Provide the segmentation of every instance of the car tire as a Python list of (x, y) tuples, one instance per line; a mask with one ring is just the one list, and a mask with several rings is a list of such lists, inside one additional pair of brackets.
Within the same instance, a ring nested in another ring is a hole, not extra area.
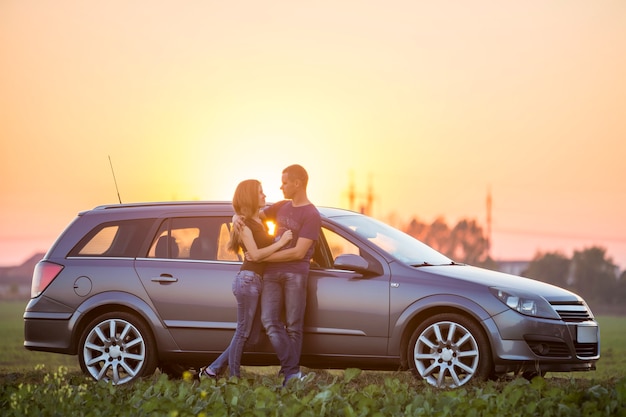
[(474, 321), (462, 315), (454, 313), (445, 313), (432, 316), (420, 324), (413, 333), (408, 346), (409, 367), (414, 374), (431, 385), (442, 388), (453, 388), (461, 386), (474, 379), (485, 379), (491, 374), (493, 366), (490, 346), (487, 338), (478, 324)]
[(79, 361), (82, 371), (96, 380), (102, 380), (118, 385), (128, 383), (142, 377), (152, 375), (156, 369), (157, 359), (156, 345), (150, 329), (143, 321), (128, 313), (122, 312), (115, 312), (102, 315), (91, 321), (85, 329), (80, 340), (79, 349)]

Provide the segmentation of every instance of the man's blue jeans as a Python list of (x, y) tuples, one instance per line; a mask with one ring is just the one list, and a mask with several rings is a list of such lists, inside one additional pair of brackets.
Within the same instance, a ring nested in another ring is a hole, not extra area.
[[(276, 353), (281, 365), (281, 372), (286, 378), (299, 372), (299, 365), (302, 343), (308, 274), (272, 272), (263, 275), (263, 291), (261, 297), (261, 318), (268, 337)], [(284, 310), (285, 316), (285, 323), (280, 319)]]

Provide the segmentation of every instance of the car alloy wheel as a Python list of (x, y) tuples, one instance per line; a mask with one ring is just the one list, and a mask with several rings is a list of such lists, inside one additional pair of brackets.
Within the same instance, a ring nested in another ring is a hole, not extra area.
[(477, 324), (461, 315), (455, 314), (439, 314), (427, 320), (419, 326), (414, 333), (409, 346), (410, 366), (413, 371), (431, 385), (442, 388), (452, 388), (461, 386), (474, 378), (484, 378), (490, 373), (491, 365), (491, 359), (487, 339)]
[(81, 340), (79, 358), (81, 369), (96, 380), (103, 380), (118, 385), (127, 383), (142, 376), (152, 374), (156, 367), (156, 351), (152, 336), (147, 326), (130, 314), (122, 312), (118, 313), (110, 313), (93, 320), (86, 329)]

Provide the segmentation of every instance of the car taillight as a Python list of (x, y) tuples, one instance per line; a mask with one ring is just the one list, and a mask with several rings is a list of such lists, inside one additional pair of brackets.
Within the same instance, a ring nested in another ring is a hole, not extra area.
[(45, 261), (40, 261), (35, 267), (32, 280), (31, 293), (31, 298), (34, 298), (40, 295), (45, 289), (58, 275), (64, 267), (61, 265)]

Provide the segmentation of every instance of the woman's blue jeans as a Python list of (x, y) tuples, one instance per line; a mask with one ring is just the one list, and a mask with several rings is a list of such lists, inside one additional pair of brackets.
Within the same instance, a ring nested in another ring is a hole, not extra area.
[[(263, 325), (280, 362), (281, 368), (280, 372), (287, 378), (298, 373), (300, 369), (299, 365), (302, 343), (308, 274), (290, 273), (265, 273), (263, 279), (263, 292), (261, 298), (261, 316)], [(280, 320), (284, 311), (285, 321)]]
[(220, 374), (228, 364), (230, 371), (230, 376), (240, 377), (240, 367), (242, 354), (246, 345), (253, 345), (258, 341), (262, 327), (257, 310), (260, 308), (259, 299), (262, 292), (262, 281), (260, 276), (255, 272), (243, 270), (238, 273), (232, 283), (232, 289), (237, 301), (237, 326), (233, 337), (229, 346), (209, 367), (216, 375)]

